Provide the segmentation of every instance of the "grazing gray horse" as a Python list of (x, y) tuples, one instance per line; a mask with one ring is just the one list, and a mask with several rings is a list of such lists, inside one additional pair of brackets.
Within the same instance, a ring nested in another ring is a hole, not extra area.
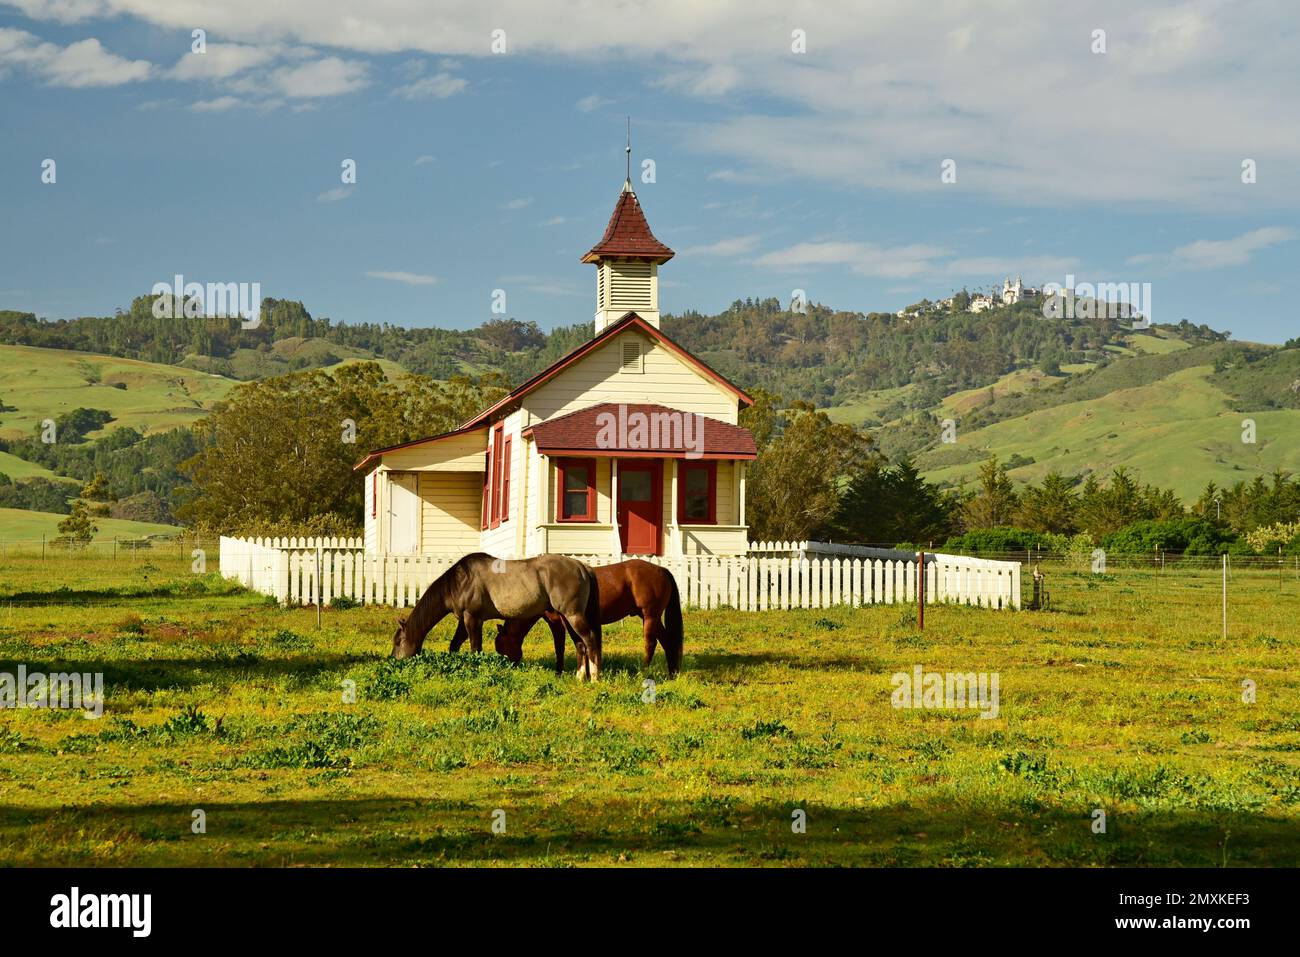
[(587, 565), (563, 556), (549, 554), (516, 561), (497, 559), (485, 553), (473, 553), (461, 559), (430, 585), (407, 618), (401, 619), (393, 639), (392, 657), (403, 658), (419, 653), (429, 631), (449, 613), (456, 616), (475, 652), (482, 650), (482, 629), (485, 621), (539, 617), (548, 611), (563, 617), (576, 643), (580, 643), (585, 654), (579, 657), (586, 664), (577, 677), (598, 680), (601, 661), (601, 622), (599, 588), (595, 575)]

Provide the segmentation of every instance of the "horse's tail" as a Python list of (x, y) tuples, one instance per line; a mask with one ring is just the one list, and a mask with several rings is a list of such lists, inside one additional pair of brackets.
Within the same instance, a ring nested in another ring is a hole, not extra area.
[(667, 640), (665, 652), (671, 672), (675, 674), (680, 665), (684, 641), (684, 626), (678, 588), (674, 577), (668, 570), (663, 571), (669, 582), (669, 599), (664, 611), (664, 624)]
[(602, 636), (601, 625), (601, 610), (598, 580), (593, 570), (588, 569), (587, 575), (588, 579), (588, 594), (586, 606), (584, 612), (587, 623), (598, 643)]

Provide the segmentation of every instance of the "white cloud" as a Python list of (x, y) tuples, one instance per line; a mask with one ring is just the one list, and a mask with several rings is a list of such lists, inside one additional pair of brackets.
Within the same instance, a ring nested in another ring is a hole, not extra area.
[(48, 20), (65, 23), (70, 23), (91, 17), (102, 15), (109, 11), (109, 4), (104, 0), (7, 0), (8, 5), (16, 7), (26, 16), (31, 19)]
[(985, 278), (991, 281), (1006, 277), (1023, 276), (1029, 286), (1039, 282), (1041, 276), (1045, 282), (1055, 277), (1064, 283), (1064, 273), (1077, 268), (1078, 260), (1068, 257), (1041, 256), (1031, 257), (1000, 257), (978, 256), (957, 258), (944, 263), (943, 272), (952, 276)]
[[(388, 0), (359, 9), (349, 0), (227, 0), (204, 6), (202, 18), (210, 36), (257, 46), (271, 37), (346, 53), (487, 59), (490, 26), (510, 24), (511, 56), (579, 60), (653, 76), (659, 86), (685, 96), (728, 97), (732, 109), (675, 128), (689, 149), (722, 158), (722, 165), (818, 180), (839, 187), (921, 192), (948, 189), (957, 197), (992, 196), (1024, 205), (1146, 204), (1217, 209), (1261, 201), (1293, 207), (1300, 201), (1300, 123), (1291, 92), (1300, 87), (1300, 59), (1295, 57), (1293, 0), (1254, 0), (1247, 15), (1230, 4), (1164, 0), (1092, 0), (1087, 24), (1070, 5), (1045, 5), (1033, 0), (1000, 0), (994, 20), (984, 0), (953, 0), (922, 6), (911, 0), (874, 0), (868, 17), (851, 4), (808, 6), (792, 20), (788, 0), (719, 0), (619, 7), (619, 16), (594, 16), (584, 0), (542, 5), (532, 0), (500, 0), (486, 19), (480, 0)], [(195, 24), (194, 4), (163, 0), (14, 0), (30, 16), (62, 20), (126, 14), (187, 37)], [(363, 82), (355, 67), (328, 93), (287, 82), (286, 96), (333, 95)], [(1247, 157), (1261, 160), (1261, 180), (1248, 188), (1239, 182), (1240, 162)], [(1106, 26), (1110, 51), (1099, 57), (1088, 50), (1093, 25)], [(789, 51), (789, 28), (806, 29), (810, 53), (796, 56)], [(939, 161), (951, 157), (958, 162), (958, 184), (939, 184)]]
[(316, 202), (327, 203), (332, 203), (344, 200), (351, 196), (355, 188), (349, 184), (331, 189), (320, 194), (316, 198)]
[(722, 240), (714, 243), (689, 247), (683, 250), (681, 255), (686, 256), (715, 257), (733, 257), (747, 254), (753, 251), (761, 238), (756, 233)]
[(278, 57), (282, 51), (276, 47), (258, 47), (239, 44), (209, 43), (204, 53), (189, 52), (182, 56), (170, 71), (172, 77), (182, 80), (220, 80), (265, 64)]
[(1052, 277), (1076, 267), (1076, 259), (1046, 256), (1023, 258), (1007, 258), (987, 256), (954, 257), (951, 251), (934, 245), (912, 244), (891, 247), (869, 243), (846, 241), (802, 242), (762, 255), (755, 262), (756, 267), (787, 271), (797, 271), (839, 265), (860, 276), (893, 279), (968, 277), (984, 278), (990, 281), (1011, 275)]
[(760, 256), (755, 263), (757, 267), (791, 271), (830, 265), (846, 265), (857, 275), (899, 279), (934, 273), (938, 270), (934, 260), (946, 253), (942, 248), (919, 244), (894, 247), (884, 247), (869, 243), (824, 241), (826, 242), (804, 242)]
[(416, 158), (413, 165), (418, 166), (429, 164), (437, 161), (435, 156), (428, 154), (424, 154)]
[(566, 222), (566, 217), (560, 216), (555, 216), (542, 223), (546, 226), (555, 226), (560, 225)]
[(530, 206), (534, 201), (533, 197), (519, 198), (510, 200), (502, 205), (501, 209), (509, 211), (519, 210)]
[(612, 100), (603, 97), (598, 94), (593, 93), (580, 99), (575, 103), (575, 107), (578, 111), (585, 112), (591, 112), (599, 108), (612, 103)]
[(1198, 240), (1179, 247), (1168, 253), (1141, 254), (1130, 257), (1126, 262), (1130, 265), (1152, 264), (1169, 268), (1191, 270), (1243, 265), (1249, 262), (1254, 253), (1297, 238), (1297, 231), (1289, 227), (1274, 226), (1253, 230), (1232, 238), (1223, 240)]
[(248, 106), (247, 102), (237, 97), (231, 96), (222, 96), (213, 99), (198, 101), (190, 105), (189, 109), (198, 112), (222, 112), (232, 109)]
[(364, 274), (368, 277), (396, 282), (408, 285), (419, 286), (433, 285), (439, 281), (438, 277), (401, 271), (369, 271)]
[(735, 66), (723, 63), (715, 63), (698, 69), (673, 71), (661, 78), (657, 85), (666, 89), (684, 92), (697, 96), (722, 96), (735, 90), (741, 83), (741, 73)]
[(285, 95), (294, 98), (310, 98), (336, 96), (356, 90), (366, 85), (368, 69), (366, 64), (358, 61), (350, 61), (335, 57), (328, 57), (299, 66), (279, 68), (271, 73), (270, 80), (274, 88)]
[(105, 50), (97, 38), (89, 38), (74, 42), (65, 47), (43, 41), (27, 32), (9, 28), (0, 28), (0, 67), (9, 66), (26, 69), (53, 86), (78, 88), (115, 86), (148, 79), (153, 70), (152, 63), (144, 60), (130, 60)]
[(447, 98), (464, 91), (468, 85), (468, 81), (463, 78), (454, 76), (449, 73), (444, 72), (427, 77), (423, 77), (393, 90), (392, 94), (410, 100), (416, 99)]

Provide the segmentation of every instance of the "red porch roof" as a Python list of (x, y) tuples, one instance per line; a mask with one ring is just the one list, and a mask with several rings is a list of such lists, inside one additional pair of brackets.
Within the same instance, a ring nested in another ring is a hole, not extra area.
[(602, 403), (533, 425), (523, 432), (524, 436), (532, 436), (540, 452), (550, 455), (569, 454), (605, 457), (701, 458), (706, 459), (755, 459), (756, 448), (752, 434), (747, 429), (718, 420), (650, 403)]

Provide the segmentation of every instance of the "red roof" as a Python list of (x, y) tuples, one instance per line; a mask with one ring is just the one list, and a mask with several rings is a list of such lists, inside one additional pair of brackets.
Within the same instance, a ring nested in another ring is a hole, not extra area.
[(753, 435), (747, 429), (709, 417), (648, 403), (613, 403), (605, 402), (536, 424), (522, 433), (534, 438), (538, 451), (547, 454), (579, 454), (599, 456), (646, 456), (662, 458), (753, 459), (757, 455)]
[(603, 258), (614, 257), (648, 259), (661, 264), (674, 257), (674, 251), (656, 239), (652, 233), (635, 193), (626, 185), (616, 205), (603, 237), (581, 260), (585, 263), (596, 262)]

